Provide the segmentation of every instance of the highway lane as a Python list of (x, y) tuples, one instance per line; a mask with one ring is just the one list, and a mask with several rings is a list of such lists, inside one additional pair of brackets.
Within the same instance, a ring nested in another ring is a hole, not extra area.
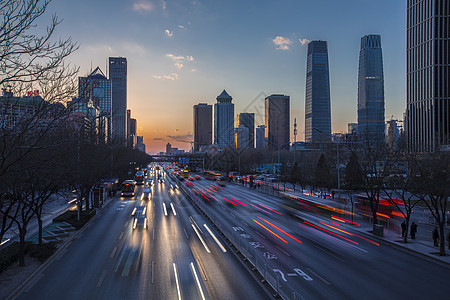
[[(308, 298), (339, 298), (352, 299), (365, 298), (374, 299), (388, 296), (399, 299), (438, 297), (449, 292), (449, 287), (446, 282), (450, 275), (449, 269), (402, 250), (397, 249), (383, 243), (379, 246), (352, 229), (310, 212), (302, 212), (301, 215), (308, 224), (285, 214), (281, 215), (273, 211), (283, 212), (278, 203), (282, 200), (237, 185), (229, 184), (226, 188), (212, 190), (213, 181), (201, 180), (188, 187), (203, 191), (210, 199), (210, 194), (219, 201), (208, 202), (201, 196), (215, 218), (225, 224), (224, 230), (232, 231), (239, 227), (243, 234), (248, 236), (248, 243), (258, 249), (263, 256), (266, 252), (274, 269), (278, 269), (285, 279), (297, 287), (300, 292)], [(229, 204), (224, 198), (234, 201), (236, 205)], [(280, 238), (267, 231), (268, 228), (277, 234)], [(289, 234), (302, 242), (298, 242), (286, 234)], [(284, 234), (271, 224), (283, 230)], [(260, 225), (265, 225), (266, 229)], [(242, 202), (245, 206), (238, 203)]]
[[(168, 182), (160, 184), (154, 183), (152, 200), (139, 203), (142, 187), (138, 187), (135, 198), (121, 198), (113, 201), (88, 228), (76, 239), (40, 274), (24, 289), (17, 299), (179, 299), (238, 299), (253, 298), (264, 299), (268, 296), (232, 253), (222, 251), (204, 227), (205, 221), (194, 209), (179, 191), (168, 191)], [(133, 230), (131, 212), (137, 204), (146, 204), (149, 228)], [(199, 234), (209, 249), (209, 254), (193, 228), (193, 219), (202, 230)], [(163, 203), (167, 206), (165, 214)]]

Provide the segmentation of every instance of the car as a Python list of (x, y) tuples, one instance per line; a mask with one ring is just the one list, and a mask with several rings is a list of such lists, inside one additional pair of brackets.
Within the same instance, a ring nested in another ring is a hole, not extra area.
[(203, 178), (201, 176), (197, 175), (195, 177), (196, 180), (200, 180)]
[(174, 184), (174, 189), (179, 189), (178, 185), (176, 184)]
[(137, 206), (133, 209), (132, 216), (134, 216), (133, 225), (133, 230), (139, 227), (141, 227), (145, 229), (148, 229), (148, 220), (146, 214), (146, 206)]
[(152, 193), (152, 189), (149, 187), (145, 187), (143, 191), (141, 196), (141, 200), (150, 200), (151, 198)]
[(146, 181), (146, 185), (149, 186), (153, 186), (154, 184), (154, 180), (152, 179), (147, 179)]
[(159, 179), (159, 183), (164, 183), (164, 179), (160, 178)]

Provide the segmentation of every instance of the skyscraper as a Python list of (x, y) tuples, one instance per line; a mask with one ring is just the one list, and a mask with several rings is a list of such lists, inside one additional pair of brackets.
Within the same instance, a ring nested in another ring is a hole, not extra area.
[(238, 149), (248, 149), (249, 147), (249, 128), (243, 125), (239, 125), (236, 129), (235, 127), (235, 147)]
[(407, 0), (407, 101), (406, 128), (409, 150), (413, 152), (432, 152), (440, 150), (450, 150), (450, 76), (449, 72), (450, 56), (449, 26), (450, 22), (450, 6), (448, 0)]
[(224, 89), (223, 92), (216, 98), (217, 102), (214, 107), (214, 143), (220, 147), (234, 147), (234, 105), (232, 102), (232, 98)]
[(207, 146), (212, 144), (212, 106), (205, 103), (199, 103), (198, 105), (194, 105), (193, 110), (193, 135), (194, 151), (199, 151), (201, 146)]
[(289, 149), (290, 135), (290, 97), (285, 95), (274, 94), (269, 96), (265, 98), (265, 138), (267, 142), (267, 146), (273, 149), (277, 149), (281, 146), (281, 149)]
[(98, 126), (99, 141), (109, 140), (111, 133), (111, 82), (103, 73), (99, 67), (98, 67), (86, 77), (79, 77), (78, 90), (78, 98), (92, 101), (93, 105), (99, 108), (100, 113), (96, 122)]
[(127, 121), (126, 117), (127, 103), (127, 62), (126, 58), (118, 57), (109, 57), (109, 79), (111, 80), (112, 88), (112, 137), (125, 145), (127, 138)]
[(241, 124), (242, 125), (248, 128), (249, 132), (248, 141), (248, 146), (245, 148), (254, 148), (255, 143), (254, 139), (255, 127), (255, 117), (254, 113), (241, 113), (239, 114), (238, 115), (237, 122), (237, 126), (238, 128)]
[(361, 141), (368, 141), (377, 143), (381, 143), (385, 141), (385, 111), (383, 65), (381, 42), (381, 35), (366, 35), (361, 38), (361, 46), (359, 58), (358, 89), (358, 135)]
[(256, 129), (256, 148), (259, 149), (265, 149), (266, 145), (265, 140), (265, 125), (259, 125)]
[(308, 44), (307, 66), (306, 83), (305, 118), (305, 142), (329, 142), (331, 137), (331, 120), (330, 97), (329, 71), (327, 41), (313, 41)]

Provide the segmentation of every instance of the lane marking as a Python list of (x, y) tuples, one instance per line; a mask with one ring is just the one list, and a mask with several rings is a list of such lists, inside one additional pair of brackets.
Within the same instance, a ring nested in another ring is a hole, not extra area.
[(163, 207), (164, 215), (167, 216), (167, 211), (165, 203), (163, 201)]
[(115, 255), (118, 248), (116, 247), (115, 246), (110, 256), (110, 258), (113, 258)]
[(290, 254), (283, 249), (277, 245), (275, 247), (289, 257), (292, 256)]
[(119, 234), (119, 240), (121, 240), (123, 238), (124, 232), (121, 232), (120, 236)]
[(189, 237), (185, 228), (183, 228), (185, 234), (187, 239), (189, 239)]
[(321, 250), (331, 256), (341, 261), (342, 262), (344, 262), (344, 260), (340, 258), (326, 250), (321, 247), (317, 246), (315, 246), (316, 248)]
[(307, 268), (308, 271), (318, 278), (327, 285), (331, 285), (332, 284), (325, 279), (319, 275), (309, 268)]
[(200, 282), (198, 278), (197, 273), (194, 266), (193, 262), (190, 263), (190, 264), (192, 271), (194, 275), (195, 281), (196, 279), (197, 286), (199, 290), (203, 300), (205, 300), (205, 298)]
[(196, 227), (192, 224), (191, 225), (198, 237), (202, 243), (207, 252), (210, 253), (210, 251), (208, 247), (203, 239), (200, 235)]
[(177, 215), (174, 207), (172, 202), (171, 201), (170, 205), (172, 209), (174, 216), (176, 216)]
[(266, 237), (257, 231), (256, 230), (256, 234), (258, 234), (261, 238), (266, 239), (268, 239)]
[(193, 218), (194, 217), (190, 216), (190, 220), (195, 224), (199, 231), (203, 234), (203, 232), (196, 222)]
[(205, 223), (204, 226), (210, 234), (221, 249), (224, 253), (227, 252), (225, 248), (224, 247), (213, 233)]
[(299, 275), (296, 273), (287, 273), (287, 276), (291, 277), (295, 277)]
[(305, 273), (300, 269), (296, 268), (298, 269), (294, 269), (294, 270), (296, 273), (307, 281), (313, 281), (313, 280), (310, 276)]
[(181, 300), (181, 293), (178, 277), (176, 265), (177, 264), (173, 263), (173, 266), (175, 278), (176, 282), (177, 290), (178, 299)]
[(154, 284), (155, 282), (155, 273), (154, 271), (155, 263), (152, 259), (151, 268), (151, 274), (152, 272), (151, 279), (151, 283)]
[(103, 270), (103, 271), (100, 277), (96, 287), (98, 288), (101, 287), (102, 284), (107, 272), (107, 270)]
[(273, 269), (273, 271), (279, 273), (283, 281), (287, 282), (287, 280), (284, 275), (284, 274), (281, 270), (277, 269)]

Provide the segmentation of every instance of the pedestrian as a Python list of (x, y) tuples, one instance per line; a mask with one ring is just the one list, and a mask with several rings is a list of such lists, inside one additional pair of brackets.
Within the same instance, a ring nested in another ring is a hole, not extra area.
[(406, 228), (406, 224), (404, 220), (401, 224), (402, 236), (403, 238), (405, 236)]
[(410, 231), (411, 233), (411, 238), (414, 239), (415, 239), (415, 237), (417, 230), (417, 224), (414, 222), (412, 222)]
[(434, 246), (439, 246), (439, 234), (436, 226), (432, 233), (432, 237), (434, 242)]

